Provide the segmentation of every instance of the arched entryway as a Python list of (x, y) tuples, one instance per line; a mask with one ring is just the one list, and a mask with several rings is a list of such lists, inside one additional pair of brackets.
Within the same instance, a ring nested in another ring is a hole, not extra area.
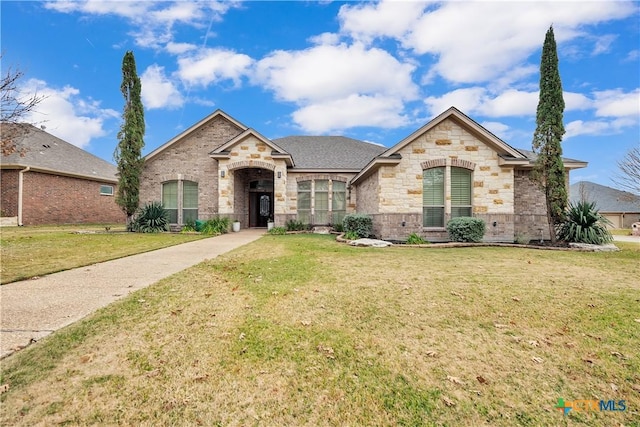
[(265, 168), (255, 167), (246, 167), (233, 170), (234, 182), (234, 209), (242, 227), (257, 228), (266, 228), (269, 220), (274, 218), (274, 171)]
[(269, 179), (261, 179), (250, 181), (249, 184), (248, 196), (249, 202), (248, 210), (249, 214), (249, 227), (267, 227), (267, 222), (273, 218), (274, 212), (273, 178)]

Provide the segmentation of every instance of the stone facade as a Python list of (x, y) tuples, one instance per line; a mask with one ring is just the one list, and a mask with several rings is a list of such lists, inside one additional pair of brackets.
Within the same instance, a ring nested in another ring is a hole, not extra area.
[[(22, 225), (65, 224), (100, 223), (124, 223), (127, 218), (115, 202), (115, 184), (111, 183), (32, 171), (23, 173), (22, 216)], [(1, 180), (2, 184), (2, 203), (3, 215), (10, 216), (18, 216), (18, 190), (19, 170), (2, 170)], [(114, 195), (102, 195), (100, 191), (102, 185), (107, 185), (113, 187)]]
[[(488, 145), (452, 119), (446, 119), (397, 150), (402, 158), (397, 165), (381, 166), (377, 171), (358, 185), (358, 212), (370, 214), (374, 219), (374, 232), (377, 236), (397, 240), (405, 240), (409, 234), (415, 233), (430, 241), (448, 240), (448, 236), (445, 229), (427, 229), (422, 227), (423, 195), (423, 170), (433, 167), (461, 167), (472, 171), (472, 211), (474, 216), (484, 219), (488, 227), (486, 237), (488, 241), (512, 241), (514, 234), (513, 220), (514, 204), (514, 168), (502, 166), (496, 149)], [(445, 212), (450, 212), (451, 206), (450, 188), (445, 185)], [(450, 218), (446, 214), (445, 223)]]

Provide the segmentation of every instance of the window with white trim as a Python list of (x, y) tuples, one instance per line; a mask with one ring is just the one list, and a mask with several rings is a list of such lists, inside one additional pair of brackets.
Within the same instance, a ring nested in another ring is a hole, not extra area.
[(162, 184), (162, 202), (163, 206), (169, 215), (169, 222), (173, 224), (183, 224), (189, 221), (194, 221), (198, 219), (198, 182), (182, 180), (175, 180), (173, 181), (168, 181)]
[(106, 195), (113, 196), (114, 192), (114, 187), (111, 185), (101, 185), (100, 188), (100, 194), (102, 195)]
[(340, 223), (346, 214), (346, 182), (338, 181), (327, 179), (313, 179), (311, 180), (298, 182), (298, 195), (297, 200), (298, 220), (306, 224), (312, 224), (317, 225), (321, 224)]
[[(458, 217), (467, 217), (472, 215), (472, 183), (471, 181), (472, 171), (468, 169), (456, 167), (433, 167), (423, 171), (423, 226), (441, 228), (445, 227), (445, 222), (446, 218), (450, 219)], [(449, 194), (450, 205), (448, 205), (444, 202)]]

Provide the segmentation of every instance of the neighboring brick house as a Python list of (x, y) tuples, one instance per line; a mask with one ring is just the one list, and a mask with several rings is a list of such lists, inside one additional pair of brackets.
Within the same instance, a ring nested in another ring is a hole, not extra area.
[(611, 221), (611, 228), (625, 228), (630, 229), (633, 223), (640, 222), (640, 196), (634, 194), (591, 182), (583, 181), (570, 185), (570, 202), (575, 203), (580, 201), (595, 202), (596, 207), (601, 214)]
[[(446, 223), (451, 217), (472, 215), (484, 219), (487, 224), (486, 241), (512, 241), (517, 237), (537, 238), (542, 234), (548, 237), (544, 198), (530, 178), (534, 153), (513, 148), (458, 110), (452, 107), (391, 148), (343, 137), (299, 136), (271, 140), (218, 110), (146, 156), (141, 183), (141, 203), (160, 200), (170, 212), (173, 224), (183, 224), (189, 220), (225, 216), (240, 221), (243, 227), (264, 227), (270, 217), (280, 226), (292, 218), (314, 226), (339, 223), (345, 214), (355, 212), (370, 215), (373, 219), (375, 236), (386, 239), (405, 240), (410, 233), (416, 233), (431, 241), (447, 240)], [(585, 167), (585, 162), (564, 158), (566, 170)]]
[(16, 151), (0, 158), (0, 186), (1, 190), (0, 207), (4, 218), (13, 218), (16, 225), (99, 223), (124, 223), (126, 218), (121, 210), (115, 202), (115, 191), (117, 182), (115, 166), (32, 125), (3, 123), (2, 132), (13, 132), (19, 135), (15, 140)]

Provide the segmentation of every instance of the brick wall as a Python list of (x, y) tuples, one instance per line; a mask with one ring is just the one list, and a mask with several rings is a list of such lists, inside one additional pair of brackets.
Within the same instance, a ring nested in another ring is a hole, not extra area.
[(531, 171), (527, 170), (516, 170), (514, 178), (515, 194), (515, 209), (516, 215), (514, 219), (514, 230), (516, 239), (521, 240), (528, 240), (544, 238), (546, 240), (550, 239), (549, 232), (548, 222), (546, 214), (546, 205), (545, 196), (538, 186), (531, 178)]
[(14, 217), (18, 215), (18, 182), (19, 170), (0, 170), (0, 192), (1, 196), (0, 201), (0, 209), (2, 212), (2, 216), (9, 217)]
[(115, 196), (100, 195), (100, 185), (114, 185), (114, 193), (116, 184), (48, 174), (30, 171), (23, 174), (23, 210), (22, 221), (23, 225), (57, 224), (101, 223), (125, 223), (125, 216), (115, 201)]
[(219, 176), (218, 161), (210, 158), (209, 153), (241, 133), (241, 129), (221, 116), (217, 116), (208, 122), (145, 163), (144, 169), (141, 177), (140, 198), (140, 205), (154, 201), (162, 201), (162, 183), (169, 180), (187, 179), (198, 183), (198, 214), (201, 219), (208, 219), (218, 214), (218, 184)]

